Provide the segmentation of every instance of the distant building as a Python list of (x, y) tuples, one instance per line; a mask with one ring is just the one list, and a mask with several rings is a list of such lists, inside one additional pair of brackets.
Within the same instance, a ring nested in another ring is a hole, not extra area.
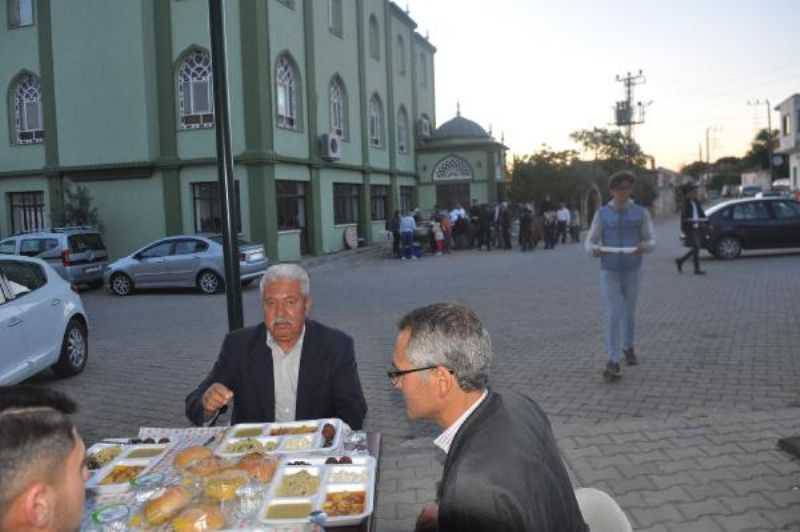
[[(50, 213), (63, 205), (63, 188), (84, 184), (95, 199), (111, 256), (119, 256), (164, 235), (221, 230), (215, 146), (215, 121), (207, 2), (178, 0), (8, 0), (0, 11), (0, 87), (9, 99), (0, 109), (0, 120), (8, 124), (8, 140), (0, 143), (0, 237), (50, 224)], [(389, 0), (230, 0), (224, 1), (232, 147), (239, 212), (237, 228), (243, 238), (264, 243), (272, 260), (297, 260), (301, 255), (335, 252), (343, 247), (343, 233), (353, 226), (366, 241), (383, 236), (385, 220), (394, 209), (415, 207), (419, 179), (430, 179), (433, 163), (427, 153), (422, 161), (417, 149), (417, 137), (435, 130), (435, 50), (405, 11)]]
[(800, 191), (800, 94), (794, 94), (775, 107), (775, 110), (779, 112), (781, 116), (780, 121), (780, 141), (779, 148), (776, 153), (781, 154), (789, 158), (789, 176), (791, 189), (794, 191)]

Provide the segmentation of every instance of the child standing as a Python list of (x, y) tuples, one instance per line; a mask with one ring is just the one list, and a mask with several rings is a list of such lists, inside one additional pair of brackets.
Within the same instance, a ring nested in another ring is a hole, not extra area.
[(435, 217), (432, 223), (432, 230), (435, 241), (436, 256), (442, 255), (444, 247), (444, 232), (440, 223)]

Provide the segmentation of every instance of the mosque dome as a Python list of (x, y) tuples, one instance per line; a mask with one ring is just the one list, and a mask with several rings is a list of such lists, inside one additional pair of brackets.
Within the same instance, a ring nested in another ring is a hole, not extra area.
[(477, 123), (465, 118), (458, 114), (456, 117), (446, 122), (434, 131), (432, 136), (436, 139), (460, 138), (479, 139), (489, 139), (490, 135)]

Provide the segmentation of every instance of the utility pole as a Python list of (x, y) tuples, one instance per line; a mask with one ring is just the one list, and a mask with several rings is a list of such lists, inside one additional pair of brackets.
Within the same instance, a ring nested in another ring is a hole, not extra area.
[(623, 83), (625, 88), (625, 99), (621, 101), (616, 102), (615, 109), (615, 125), (625, 129), (625, 134), (626, 142), (625, 153), (626, 163), (631, 166), (633, 153), (633, 125), (644, 124), (645, 108), (650, 105), (652, 101), (644, 105), (641, 101), (636, 104), (638, 111), (637, 116), (634, 116), (633, 94), (635, 85), (647, 83), (641, 68), (636, 75), (632, 75), (629, 71), (625, 76), (617, 75), (615, 80)]
[(755, 106), (765, 104), (767, 113), (767, 146), (769, 162), (770, 182), (771, 184), (775, 179), (775, 172), (773, 158), (772, 138), (771, 117), (771, 107), (769, 99), (762, 101), (757, 99), (752, 101), (748, 100), (748, 106)]

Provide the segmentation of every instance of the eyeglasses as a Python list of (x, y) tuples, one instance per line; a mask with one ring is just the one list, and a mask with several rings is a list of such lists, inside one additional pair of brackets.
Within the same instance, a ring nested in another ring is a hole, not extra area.
[[(404, 370), (397, 369), (396, 367), (392, 366), (392, 369), (387, 370), (387, 375), (392, 385), (396, 386), (402, 376), (411, 373), (433, 369), (443, 366), (433, 365), (429, 366)], [(446, 368), (450, 373), (454, 372), (448, 368)]]

